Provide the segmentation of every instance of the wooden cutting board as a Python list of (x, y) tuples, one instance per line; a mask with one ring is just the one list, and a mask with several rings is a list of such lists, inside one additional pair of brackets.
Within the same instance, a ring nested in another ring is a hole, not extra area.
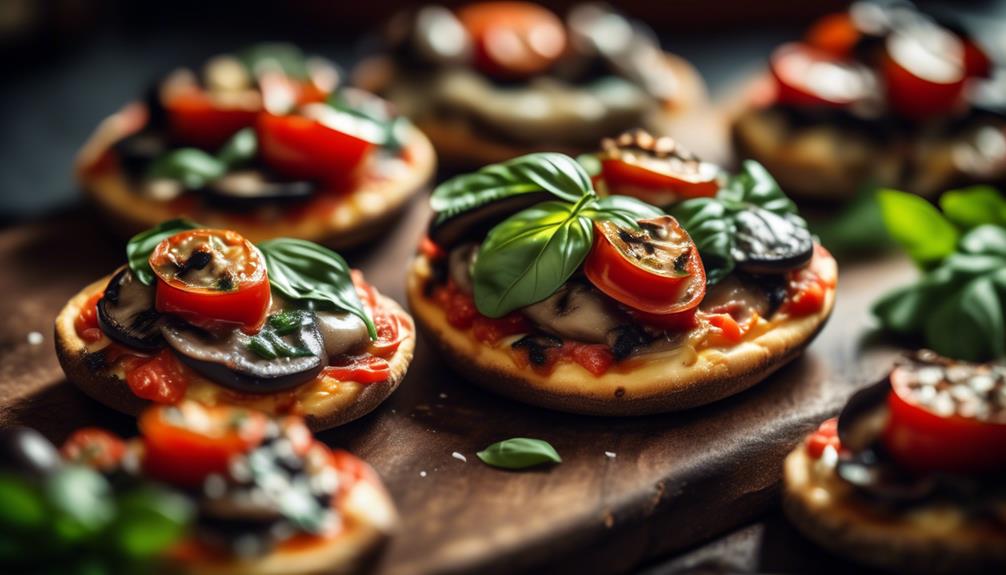
[[(528, 407), (481, 391), (457, 377), (420, 338), (414, 364), (399, 391), (378, 410), (359, 421), (321, 435), (326, 442), (348, 448), (371, 462), (387, 483), (402, 515), (402, 527), (376, 567), (381, 574), (560, 572), (581, 573), (625, 571), (651, 557), (681, 549), (749, 521), (771, 505), (777, 493), (781, 460), (789, 449), (820, 420), (835, 413), (852, 391), (881, 376), (895, 351), (869, 337), (868, 305), (881, 293), (912, 278), (911, 266), (901, 259), (884, 259), (841, 269), (838, 303), (831, 321), (805, 355), (753, 389), (722, 402), (687, 412), (627, 419), (574, 416)], [(82, 209), (0, 232), (0, 425), (24, 424), (36, 427), (58, 443), (80, 425), (102, 425), (128, 435), (136, 434), (132, 420), (94, 403), (65, 381), (53, 351), (52, 322), (63, 303), (81, 287), (115, 268), (124, 258), (122, 241), (109, 237), (91, 212)], [(424, 201), (417, 201), (373, 251), (345, 254), (384, 292), (404, 302), (404, 270), (429, 215)], [(474, 453), (493, 442), (515, 436), (543, 438), (556, 447), (564, 462), (554, 467), (520, 472), (500, 471), (481, 464)], [(43, 335), (42, 344), (29, 343), (32, 331)], [(452, 456), (455, 451), (468, 458), (466, 463)]]

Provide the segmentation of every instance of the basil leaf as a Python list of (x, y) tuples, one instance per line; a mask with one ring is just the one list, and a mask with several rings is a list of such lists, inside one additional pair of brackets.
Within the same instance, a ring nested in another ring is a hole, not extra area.
[(303, 52), (296, 45), (285, 43), (260, 43), (251, 46), (240, 52), (237, 56), (252, 75), (256, 75), (267, 69), (277, 68), (290, 77), (296, 79), (304, 79), (308, 78), (307, 60)]
[(538, 302), (552, 295), (577, 269), (590, 251), (593, 240), (593, 222), (583, 213), (586, 206), (594, 201), (590, 196), (573, 205), (557, 201), (543, 202), (509, 217), (491, 230), (483, 243), (473, 268), (474, 299), (479, 312), (489, 317), (500, 317), (516, 309)]
[(574, 160), (566, 155), (555, 153), (537, 153), (518, 157), (503, 163), (487, 166), (476, 172), (455, 177), (439, 185), (434, 191), (430, 199), (431, 206), (436, 215), (435, 223), (439, 223), (459, 214), (507, 197), (525, 193), (546, 192), (568, 202), (575, 203), (585, 196), (595, 196), (590, 178), (581, 166)]
[(241, 130), (234, 134), (230, 139), (219, 151), (216, 158), (227, 167), (225, 168), (231, 168), (247, 164), (255, 157), (258, 147), (258, 142), (256, 133), (254, 128), (249, 127)]
[(147, 177), (151, 179), (167, 179), (180, 181), (186, 189), (192, 190), (201, 188), (210, 182), (223, 176), (227, 169), (226, 164), (215, 157), (201, 150), (194, 148), (181, 148), (166, 153), (154, 160), (147, 172)]
[(163, 222), (150, 229), (132, 237), (127, 244), (126, 250), (128, 265), (131, 271), (138, 280), (145, 285), (151, 285), (154, 280), (154, 273), (149, 264), (148, 259), (158, 244), (165, 239), (183, 231), (200, 228), (198, 224), (186, 219), (176, 219)]
[(716, 198), (725, 202), (734, 209), (738, 209), (745, 204), (752, 204), (780, 215), (793, 214), (799, 214), (795, 203), (784, 194), (776, 181), (760, 163), (752, 160), (747, 160), (742, 163), (741, 171), (729, 178), (727, 185), (719, 191)]
[(981, 225), (966, 233), (961, 239), (959, 245), (960, 252), (981, 255), (987, 255), (1006, 256), (1006, 228), (992, 225)]
[(271, 286), (289, 300), (320, 309), (331, 309), (352, 313), (365, 322), (372, 339), (376, 339), (376, 328), (359, 299), (345, 260), (335, 252), (317, 244), (299, 239), (281, 238), (259, 243), (258, 247), (265, 258)]
[(295, 334), (304, 321), (311, 321), (310, 317), (300, 311), (286, 311), (271, 316), (261, 330), (249, 341), (248, 346), (251, 351), (262, 358), (270, 360), (280, 358), (308, 357), (314, 355), (304, 344), (303, 340), (298, 336), (291, 341), (283, 339)]
[(561, 463), (561, 458), (554, 448), (547, 442), (542, 440), (529, 438), (512, 438), (492, 444), (484, 450), (476, 453), (480, 460), (491, 466), (507, 469), (521, 469), (548, 463)]
[(836, 215), (811, 222), (812, 231), (820, 238), (821, 244), (837, 257), (874, 254), (879, 250), (886, 250), (893, 246), (892, 239), (887, 231), (877, 198), (877, 189), (870, 188), (860, 192), (852, 202), (846, 206)]
[(893, 238), (902, 245), (912, 259), (922, 267), (931, 267), (955, 251), (959, 234), (955, 227), (934, 207), (927, 201), (916, 195), (892, 190), (880, 190), (877, 195), (886, 227)]
[(1003, 303), (990, 276), (982, 276), (968, 283), (954, 295), (930, 311), (924, 333), (927, 344), (943, 355), (969, 361), (979, 361), (1006, 356), (1006, 334)]
[(70, 466), (62, 469), (55, 475), (48, 479), (45, 486), (46, 497), (54, 513), (53, 526), (62, 541), (78, 541), (95, 535), (105, 528), (113, 519), (115, 510), (110, 485), (102, 475), (87, 467)]
[(714, 198), (694, 198), (678, 204), (671, 208), (669, 212), (689, 234), (699, 251), (706, 272), (707, 284), (712, 285), (720, 281), (732, 272), (735, 266), (732, 250), (736, 233), (736, 227), (731, 214), (724, 203)]
[(610, 220), (621, 226), (632, 228), (638, 228), (638, 220), (657, 218), (665, 214), (662, 210), (635, 198), (625, 196), (615, 195), (605, 197), (598, 200), (594, 207), (585, 211), (585, 215), (594, 220)]
[(352, 92), (345, 89), (338, 89), (329, 96), (327, 104), (336, 110), (353, 115), (357, 118), (373, 123), (377, 129), (384, 134), (383, 140), (376, 143), (392, 150), (398, 150), (405, 146), (408, 134), (407, 128), (412, 124), (404, 117), (390, 115), (384, 101), (368, 94), (364, 95), (357, 90)]
[(0, 532), (9, 534), (31, 532), (42, 528), (46, 525), (47, 511), (42, 495), (35, 486), (20, 477), (13, 475), (1, 475), (0, 480)]
[(142, 559), (156, 556), (182, 538), (195, 514), (195, 509), (189, 498), (163, 488), (148, 485), (133, 489), (118, 498), (116, 519), (102, 539), (111, 544), (124, 555), (136, 559)]
[(1000, 192), (989, 186), (975, 186), (967, 188), (945, 192), (940, 198), (939, 203), (945, 217), (956, 225), (966, 229), (986, 224), (1006, 225), (1006, 200)]

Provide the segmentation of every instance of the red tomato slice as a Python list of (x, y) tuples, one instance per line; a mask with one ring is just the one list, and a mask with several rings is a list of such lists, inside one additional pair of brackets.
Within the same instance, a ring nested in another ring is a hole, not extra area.
[(705, 273), (698, 251), (688, 235), (672, 216), (640, 221), (641, 230), (625, 229), (610, 221), (595, 222), (595, 241), (583, 267), (589, 280), (602, 292), (628, 306), (646, 313), (664, 315), (684, 312), (697, 306), (705, 295)]
[(960, 40), (951, 33), (936, 26), (922, 26), (906, 32), (896, 32), (889, 35), (886, 42), (886, 53), (882, 63), (883, 75), (886, 85), (888, 102), (893, 111), (905, 117), (918, 120), (948, 114), (961, 102), (966, 78), (965, 50)]
[(74, 321), (75, 333), (85, 341), (91, 343), (98, 341), (104, 336), (98, 324), (97, 315), (97, 303), (104, 296), (102, 291), (91, 296), (83, 305)]
[(349, 181), (368, 155), (384, 137), (377, 126), (369, 121), (334, 109), (324, 104), (315, 103), (302, 107), (300, 113), (282, 116), (264, 113), (258, 118), (257, 127), (260, 154), (265, 163), (277, 171), (291, 178), (314, 180), (335, 185)]
[(260, 111), (260, 107), (250, 107), (224, 106), (215, 102), (205, 91), (195, 87), (171, 95), (163, 104), (166, 112), (170, 137), (179, 144), (193, 146), (208, 150), (215, 151), (226, 143), (234, 134), (242, 129), (253, 125)]
[(271, 302), (271, 292), (264, 258), (255, 246), (234, 231), (198, 229), (179, 233), (162, 241), (151, 254), (149, 262), (157, 277), (155, 305), (158, 311), (177, 315), (195, 325), (209, 328), (223, 324), (236, 324), (249, 333), (256, 333), (264, 324)]
[(849, 12), (839, 12), (831, 14), (822, 17), (813, 24), (806, 35), (806, 42), (811, 46), (839, 58), (847, 58), (851, 56), (853, 49), (862, 37)]
[(390, 375), (390, 365), (384, 358), (368, 355), (353, 357), (347, 358), (338, 364), (325, 367), (322, 371), (322, 377), (330, 377), (342, 381), (351, 381), (365, 384), (378, 382), (386, 380)]
[(899, 366), (890, 375), (892, 390), (888, 397), (889, 419), (882, 438), (886, 448), (898, 463), (916, 472), (937, 471), (963, 473), (985, 473), (1006, 469), (1006, 423), (983, 420), (963, 416), (958, 413), (948, 416), (942, 416), (917, 402), (908, 384), (914, 379), (913, 366)]
[(263, 414), (245, 409), (221, 406), (210, 407), (190, 402), (186, 402), (174, 407), (160, 407), (149, 409), (140, 416), (139, 423), (144, 445), (143, 468), (146, 475), (176, 485), (192, 488), (199, 488), (209, 474), (226, 474), (232, 457), (247, 452), (262, 442), (266, 433), (267, 419)]
[(675, 201), (682, 198), (711, 197), (715, 195), (719, 188), (717, 180), (719, 170), (713, 163), (685, 161), (675, 158), (642, 157), (635, 155), (614, 159), (602, 159), (602, 176), (610, 194), (629, 195), (645, 200), (659, 198), (656, 203), (663, 204), (672, 202), (663, 201), (663, 197), (668, 195)]
[(168, 404), (173, 404), (183, 400), (188, 384), (188, 379), (172, 352), (165, 348), (158, 355), (148, 359), (137, 357), (132, 358), (126, 368), (126, 382), (131, 391), (138, 397), (157, 403)]
[(523, 77), (543, 72), (553, 65), (564, 52), (566, 45), (566, 34), (564, 25), (555, 14), (543, 7), (527, 2), (483, 2), (465, 6), (458, 11), (457, 16), (474, 41), (476, 66), (485, 73), (501, 77)]
[(88, 466), (108, 473), (118, 467), (125, 452), (126, 446), (124, 441), (114, 434), (104, 429), (92, 427), (77, 429), (66, 441), (60, 451), (63, 458), (67, 461)]
[(778, 87), (777, 99), (780, 103), (801, 106), (820, 106), (843, 107), (868, 98), (872, 90), (869, 70), (848, 60), (840, 59), (827, 52), (803, 44), (791, 43), (782, 45), (774, 51), (770, 61), (770, 69)]

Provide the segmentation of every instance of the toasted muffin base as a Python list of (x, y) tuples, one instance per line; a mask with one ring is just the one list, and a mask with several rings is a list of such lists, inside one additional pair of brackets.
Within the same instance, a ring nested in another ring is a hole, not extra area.
[(207, 207), (200, 208), (196, 214), (182, 211), (170, 203), (147, 198), (137, 192), (117, 164), (97, 169), (93, 169), (113, 144), (141, 128), (144, 114), (141, 104), (132, 104), (102, 122), (77, 155), (77, 178), (89, 198), (118, 234), (129, 237), (166, 220), (184, 216), (191, 217), (209, 227), (233, 229), (254, 242), (280, 237), (296, 237), (324, 244), (336, 249), (344, 249), (360, 245), (380, 236), (411, 199), (429, 183), (436, 168), (436, 157), (430, 140), (417, 128), (411, 128), (407, 141), (410, 169), (407, 173), (390, 180), (372, 180), (338, 198), (335, 207), (322, 213), (309, 213), (295, 219), (281, 217), (267, 221), (256, 220), (245, 214)]
[(187, 561), (170, 564), (185, 575), (349, 575), (362, 572), (369, 562), (373, 560), (397, 526), (398, 519), (392, 500), (375, 475), (372, 479), (357, 481), (347, 494), (340, 509), (344, 523), (344, 530), (330, 540), (298, 548), (281, 548), (255, 560), (238, 560), (232, 559)]
[(805, 446), (802, 442), (785, 460), (783, 506), (788, 517), (802, 533), (824, 548), (860, 563), (907, 573), (1000, 572), (1006, 568), (1006, 532), (968, 521), (961, 513), (933, 506), (914, 515), (906, 513), (887, 513), (853, 497), (852, 487), (839, 480), (832, 469), (824, 471), (817, 467), (818, 462), (807, 455)]
[(430, 275), (429, 261), (419, 255), (410, 268), (407, 290), (410, 307), (421, 331), (438, 347), (450, 366), (471, 381), (502, 395), (533, 405), (579, 414), (621, 416), (653, 414), (690, 408), (720, 400), (751, 387), (799, 355), (824, 325), (834, 305), (835, 289), (829, 290), (822, 310), (816, 314), (787, 320), (764, 333), (730, 348), (709, 348), (696, 352), (690, 348), (638, 360), (628, 372), (616, 368), (598, 377), (573, 362), (560, 362), (549, 376), (516, 365), (507, 347), (491, 347), (478, 341), (467, 331), (460, 331), (447, 324), (445, 311), (423, 294), (423, 287)]
[[(329, 378), (307, 383), (290, 391), (271, 394), (237, 394), (194, 374), (185, 397), (206, 404), (232, 404), (244, 406), (272, 414), (281, 414), (289, 411), (288, 400), (290, 392), (296, 395), (295, 413), (302, 416), (313, 431), (320, 431), (348, 423), (371, 412), (394, 392), (404, 378), (412, 359), (415, 345), (415, 329), (404, 339), (393, 356), (388, 359), (390, 374), (386, 380), (369, 384), (336, 381)], [(57, 317), (55, 324), (55, 345), (58, 359), (68, 379), (86, 394), (110, 408), (136, 416), (151, 403), (134, 395), (120, 371), (97, 367), (87, 359), (102, 351), (110, 342), (106, 337), (91, 345), (79, 337), (74, 326), (75, 319), (88, 299), (105, 288), (112, 276), (108, 276), (88, 286), (68, 301)], [(405, 317), (409, 317), (396, 302), (382, 295), (381, 305)]]

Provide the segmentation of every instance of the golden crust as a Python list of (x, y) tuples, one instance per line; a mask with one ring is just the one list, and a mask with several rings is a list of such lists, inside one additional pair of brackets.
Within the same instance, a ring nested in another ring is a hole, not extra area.
[(519, 367), (506, 349), (489, 347), (448, 324), (443, 310), (423, 294), (423, 286), (430, 273), (428, 260), (419, 255), (411, 266), (407, 289), (410, 308), (420, 328), (445, 356), (451, 366), (472, 382), (519, 401), (567, 412), (595, 415), (642, 415), (685, 409), (717, 401), (751, 387), (799, 355), (824, 325), (834, 305), (835, 289), (828, 290), (824, 307), (818, 314), (787, 320), (750, 340), (728, 349), (703, 349), (697, 353), (689, 349), (639, 360), (629, 373), (613, 370), (601, 376), (594, 376), (575, 363), (560, 363), (552, 374), (547, 376)]
[[(331, 378), (321, 378), (291, 390), (297, 400), (295, 408), (314, 432), (342, 425), (368, 414), (392, 394), (404, 378), (412, 359), (415, 345), (414, 328), (388, 361), (391, 372), (387, 379), (370, 384), (337, 381)], [(107, 276), (88, 286), (68, 301), (55, 321), (55, 343), (58, 359), (68, 379), (89, 396), (113, 409), (136, 416), (150, 403), (134, 395), (126, 383), (121, 372), (95, 367), (87, 360), (94, 352), (99, 352), (110, 342), (105, 338), (93, 344), (89, 344), (79, 337), (74, 326), (74, 321), (86, 301), (93, 295), (104, 289), (111, 277)], [(282, 413), (289, 409), (287, 393), (237, 396), (230, 394), (223, 388), (195, 375), (185, 397), (207, 404), (238, 402), (242, 405), (272, 414)], [(381, 305), (405, 317), (409, 317), (396, 302), (382, 295)]]
[(887, 513), (851, 498), (851, 487), (841, 482), (834, 474), (833, 468), (822, 469), (818, 462), (807, 455), (805, 446), (802, 442), (785, 460), (783, 506), (787, 515), (800, 531), (823, 547), (861, 563), (907, 573), (1002, 572), (1006, 567), (1006, 533), (968, 520), (956, 510), (940, 508), (934, 505), (922, 512)]
[(346, 575), (363, 572), (364, 568), (375, 558), (396, 527), (398, 520), (391, 498), (378, 481), (363, 480), (354, 484), (340, 509), (345, 529), (331, 541), (299, 549), (280, 549), (251, 561), (225, 560), (187, 561), (174, 566), (186, 575)]
[(309, 214), (294, 220), (282, 218), (271, 221), (256, 221), (246, 216), (219, 210), (201, 209), (198, 214), (183, 213), (171, 204), (144, 197), (134, 191), (117, 165), (99, 170), (91, 169), (114, 143), (134, 131), (143, 113), (138, 104), (132, 104), (102, 122), (77, 155), (77, 178), (88, 196), (119, 233), (129, 236), (149, 228), (163, 221), (183, 216), (193, 217), (205, 226), (233, 229), (255, 242), (278, 237), (296, 237), (325, 244), (338, 250), (359, 245), (380, 236), (387, 226), (404, 208), (408, 201), (427, 185), (435, 171), (436, 159), (432, 144), (419, 129), (411, 128), (407, 147), (410, 157), (409, 171), (393, 180), (371, 181), (340, 198), (335, 207), (324, 215)]

